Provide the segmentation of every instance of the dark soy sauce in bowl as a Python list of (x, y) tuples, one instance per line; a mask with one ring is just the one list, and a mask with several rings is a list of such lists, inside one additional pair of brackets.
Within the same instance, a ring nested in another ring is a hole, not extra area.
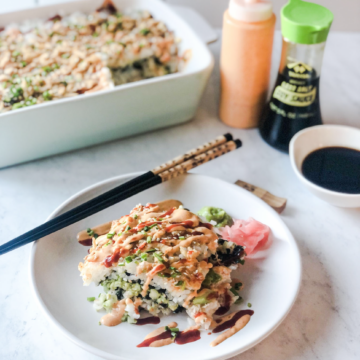
[(302, 164), (302, 172), (307, 180), (326, 189), (338, 192), (352, 194), (360, 194), (360, 151), (354, 149), (343, 147), (325, 147), (311, 152), (304, 160)]

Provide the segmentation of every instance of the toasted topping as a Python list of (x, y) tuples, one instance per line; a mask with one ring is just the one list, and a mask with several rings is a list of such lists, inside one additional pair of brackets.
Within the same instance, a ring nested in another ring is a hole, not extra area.
[[(183, 208), (177, 200), (170, 200), (156, 204), (138, 205), (129, 214), (111, 223), (111, 228), (107, 229), (107, 233), (99, 236), (93, 240), (93, 246), (90, 250), (90, 254), (85, 258), (85, 262), (94, 262), (106, 267), (122, 266), (134, 262), (138, 265), (137, 273), (146, 273), (147, 280), (144, 285), (142, 294), (146, 294), (152, 279), (156, 276), (172, 279), (174, 290), (180, 291), (184, 289), (199, 290), (209, 270), (213, 266), (206, 261), (216, 250), (218, 237), (215, 232), (202, 224), (198, 216)], [(86, 272), (86, 266), (81, 266), (84, 276)]]

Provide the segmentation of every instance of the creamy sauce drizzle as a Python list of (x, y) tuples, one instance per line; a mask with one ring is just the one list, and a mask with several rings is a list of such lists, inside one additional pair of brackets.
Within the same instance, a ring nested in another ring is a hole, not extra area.
[[(182, 205), (181, 201), (169, 199), (171, 200), (165, 200), (157, 203), (156, 205), (159, 207), (160, 211), (165, 211), (174, 207), (178, 208), (178, 207)], [(92, 237), (88, 234), (87, 230), (82, 230), (84, 231), (79, 232), (77, 236), (77, 239), (79, 243), (85, 246), (91, 246), (92, 244)], [(92, 228), (91, 228), (94, 232), (95, 233), (100, 236), (109, 233), (112, 225), (112, 221), (96, 226)], [(144, 219), (149, 218), (149, 216), (153, 213), (150, 213), (146, 216), (144, 216)]]
[[(94, 267), (89, 267), (89, 273), (87, 273), (87, 262), (97, 263), (109, 268), (116, 266), (119, 261), (123, 262), (126, 256), (134, 254), (138, 251), (142, 253), (155, 249), (159, 256), (159, 250), (162, 260), (153, 255), (154, 262), (144, 262), (145, 266), (138, 266), (137, 274), (141, 275), (140, 271), (146, 274), (146, 279), (141, 295), (145, 296), (152, 279), (159, 273), (167, 278), (171, 277), (172, 271), (169, 267), (178, 269), (179, 274), (173, 281), (175, 290), (181, 290), (174, 285), (181, 280), (187, 289), (195, 291), (191, 298), (186, 299), (185, 306), (187, 306), (192, 297), (196, 296), (196, 291), (199, 290), (207, 272), (213, 265), (201, 260), (201, 253), (192, 247), (206, 245), (211, 253), (215, 253), (217, 245), (216, 241), (218, 237), (215, 232), (211, 230), (212, 225), (201, 223), (198, 216), (182, 208), (176, 208), (182, 204), (176, 200), (167, 200), (156, 204), (140, 205), (136, 207), (127, 215), (110, 223), (94, 228), (94, 232), (106, 231), (106, 235), (102, 235), (95, 239), (89, 253), (85, 258), (85, 264), (80, 263), (79, 268), (85, 281), (91, 278)], [(85, 239), (86, 232), (81, 232), (77, 238)], [(149, 243), (145, 242), (149, 237), (153, 240)]]
[(241, 329), (245, 327), (250, 320), (252, 315), (254, 314), (254, 310), (240, 310), (240, 311), (232, 313), (216, 321), (217, 325), (213, 331), (213, 333), (218, 333), (227, 330), (222, 334), (217, 337), (217, 338), (209, 345), (213, 347), (218, 345), (241, 330)]
[[(77, 239), (79, 243), (85, 246), (91, 246), (92, 244), (92, 237), (88, 234), (87, 230), (82, 230), (84, 231), (79, 232), (77, 236)], [(110, 231), (112, 223), (113, 222), (110, 222), (103, 224), (93, 227), (92, 229), (96, 234), (100, 236), (106, 234)]]
[(102, 325), (109, 326), (115, 326), (120, 324), (121, 320), (125, 313), (125, 309), (126, 305), (125, 300), (121, 300), (114, 304), (111, 312), (103, 316), (100, 321)]
[[(138, 345), (136, 346), (139, 347), (160, 347), (164, 346), (169, 345), (174, 342), (173, 341), (172, 336), (170, 331), (166, 331), (164, 327), (160, 327), (152, 332), (146, 336), (144, 341)], [(177, 327), (177, 323), (175, 322), (171, 322), (168, 326), (169, 328), (173, 328)]]

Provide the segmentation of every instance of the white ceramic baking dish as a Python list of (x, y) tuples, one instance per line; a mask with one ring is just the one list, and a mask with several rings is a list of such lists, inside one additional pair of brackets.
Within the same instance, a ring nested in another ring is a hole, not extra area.
[[(54, 101), (8, 112), (0, 115), (0, 168), (27, 161), (140, 133), (184, 122), (190, 119), (194, 116), (204, 89), (213, 67), (213, 57), (208, 49), (186, 22), (179, 17), (171, 8), (159, 0), (114, 0), (114, 4), (120, 9), (148, 9), (155, 18), (163, 20), (181, 39), (180, 52), (191, 48), (192, 56), (184, 70), (178, 73), (122, 85), (115, 88), (81, 96)], [(75, 11), (90, 12), (99, 7), (104, 0), (83, 0), (68, 3), (39, 7), (22, 11), (0, 14), (0, 26), (35, 18), (47, 18), (61, 12), (67, 14)]]

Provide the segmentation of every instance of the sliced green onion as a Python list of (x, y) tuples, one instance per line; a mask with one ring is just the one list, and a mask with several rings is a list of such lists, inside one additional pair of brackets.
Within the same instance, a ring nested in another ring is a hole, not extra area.
[(148, 227), (150, 226), (146, 226), (142, 229), (146, 232), (149, 231), (150, 228)]
[(111, 241), (107, 242), (104, 246), (105, 247), (111, 244)]
[(239, 296), (239, 295), (235, 289), (234, 288), (230, 288), (230, 290), (235, 296)]
[(140, 256), (142, 260), (147, 261), (148, 254), (146, 253), (142, 253), (144, 254), (140, 254), (142, 255)]
[(108, 233), (107, 236), (108, 239), (111, 239), (115, 234), (115, 232), (111, 232), (113, 233)]
[(146, 241), (148, 242), (146, 243), (151, 243), (152, 241), (152, 237), (150, 236), (148, 236)]
[(212, 292), (213, 291), (209, 291), (204, 294), (204, 295), (196, 297), (192, 300), (192, 303), (195, 305), (204, 305), (210, 302), (209, 301), (207, 298)]
[(94, 297), (89, 297), (88, 296), (87, 301), (91, 302), (95, 301), (96, 298)]
[(249, 303), (246, 305), (250, 308), (253, 306), (251, 305), (253, 304)]
[(145, 252), (147, 253), (151, 253), (156, 251), (156, 249), (150, 249)]
[(234, 289), (238, 291), (239, 291), (242, 286), (242, 284), (243, 283), (239, 282), (235, 284), (234, 285)]
[(125, 260), (127, 263), (131, 263), (133, 259), (132, 256), (127, 256), (126, 258), (125, 256)]
[(125, 266), (125, 263), (119, 263), (118, 266)]
[(52, 100), (52, 96), (49, 92), (48, 90), (47, 90), (43, 92), (42, 95), (45, 101), (49, 101)]
[(126, 226), (125, 231), (128, 231), (132, 228), (129, 226), (130, 225)]
[(180, 240), (184, 240), (186, 238), (184, 236), (180, 236), (179, 238)]
[(217, 283), (218, 282), (222, 279), (222, 277), (212, 269), (210, 269), (205, 278), (202, 285), (205, 287), (209, 287), (213, 284)]
[(136, 219), (138, 219), (138, 215), (136, 213), (133, 218)]
[(159, 262), (164, 263), (165, 262), (160, 254), (155, 252), (153, 255), (157, 258)]

